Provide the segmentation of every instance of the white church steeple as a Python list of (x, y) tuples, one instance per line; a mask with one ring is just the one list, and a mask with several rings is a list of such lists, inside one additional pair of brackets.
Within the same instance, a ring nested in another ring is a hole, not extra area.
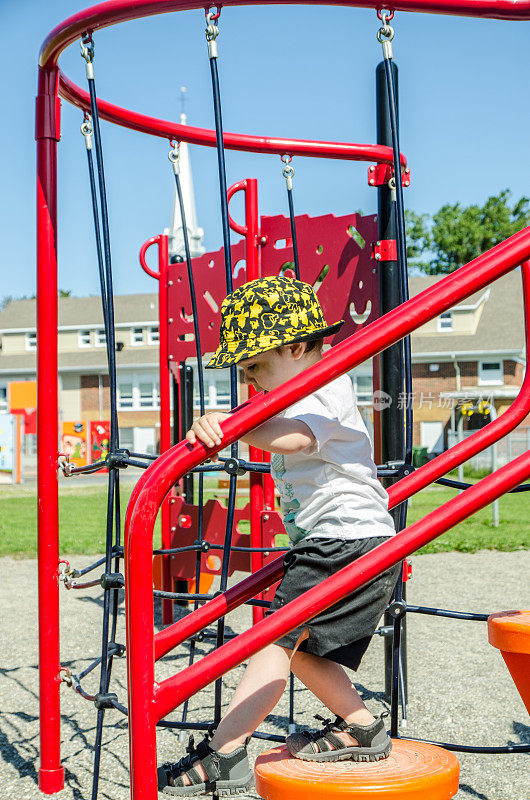
[[(198, 225), (194, 194), (193, 182), (188, 144), (183, 141), (180, 146), (180, 179), (184, 205), (191, 257), (201, 256), (206, 251), (202, 244), (204, 232)], [(171, 223), (169, 230), (169, 257), (178, 255), (185, 257), (185, 253), (182, 221), (180, 211), (177, 194), (175, 190)], [(180, 123), (185, 125), (187, 119), (184, 109), (186, 87), (181, 87), (181, 93), (182, 111), (180, 115)]]

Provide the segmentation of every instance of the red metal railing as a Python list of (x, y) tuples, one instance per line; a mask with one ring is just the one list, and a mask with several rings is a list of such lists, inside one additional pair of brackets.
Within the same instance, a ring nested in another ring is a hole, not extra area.
[[(210, 5), (201, 0), (110, 0), (76, 13), (55, 27), (44, 41), (41, 49), (39, 63), (48, 68), (55, 65), (62, 50), (86, 32), (91, 31), (129, 20), (175, 11), (201, 9)], [(523, 20), (530, 19), (530, 0), (392, 0), (391, 6), (394, 11), (418, 12), (510, 20)], [(330, 2), (299, 0), (289, 0), (288, 5), (342, 5), (348, 7), (373, 8), (377, 9), (381, 8), (381, 2), (355, 2), (355, 0), (337, 0)], [(252, 0), (227, 0), (222, 6), (240, 6), (253, 5)], [(262, 0), (261, 5), (277, 5), (279, 0)]]
[[(357, 561), (178, 675), (157, 684), (154, 679), (155, 658), (175, 645), (181, 638), (177, 631), (181, 625), (187, 636), (196, 625), (205, 623), (209, 615), (223, 613), (223, 606), (233, 608), (246, 598), (265, 588), (281, 576), (281, 558), (247, 579), (237, 588), (208, 604), (155, 640), (152, 622), (153, 615), (152, 574), (146, 566), (152, 546), (153, 527), (159, 504), (175, 480), (216, 451), (198, 443), (193, 447), (181, 442), (163, 456), (142, 476), (131, 498), (127, 513), (125, 547), (127, 636), (132, 798), (156, 798), (156, 722), (188, 697), (291, 629), (303, 623), (351, 591), (515, 486), (530, 475), (530, 453), (523, 455)], [(278, 389), (243, 404), (223, 425), (223, 447), (318, 388), (371, 357), (530, 257), (530, 228), (526, 228), (370, 325), (329, 352), (323, 360)], [(403, 499), (421, 486), (423, 480), (416, 477), (401, 494)], [(529, 308), (529, 266), (525, 265), (525, 311)], [(447, 453), (442, 455), (437, 468), (444, 472), (453, 458)], [(526, 378), (523, 390), (527, 410), (529, 385)], [(399, 500), (399, 492), (391, 494), (393, 505)], [(460, 448), (460, 456), (466, 457), (466, 449)], [(513, 414), (510, 423), (517, 424)]]

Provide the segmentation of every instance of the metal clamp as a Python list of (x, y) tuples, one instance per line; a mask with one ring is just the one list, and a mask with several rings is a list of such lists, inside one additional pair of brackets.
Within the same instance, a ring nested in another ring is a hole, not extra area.
[(64, 477), (71, 477), (73, 473), (72, 474), (73, 465), (69, 461), (69, 456), (59, 452), (58, 459), (58, 467), (63, 473)]
[(388, 613), (395, 619), (399, 619), (403, 618), (407, 610), (407, 607), (405, 602), (401, 600), (390, 603), (387, 609)]
[(216, 41), (219, 34), (219, 28), (215, 23), (219, 18), (221, 11), (220, 7), (216, 6), (217, 11), (214, 13), (210, 10), (206, 11), (206, 18), (207, 26), (205, 31), (208, 49), (208, 54), (210, 59), (218, 58), (218, 49)]
[(82, 57), (88, 62), (92, 62), (94, 57), (94, 44), (92, 34), (88, 33), (83, 35), (80, 44)]
[(126, 646), (120, 643), (115, 642), (111, 640), (108, 644), (109, 655), (112, 651), (112, 655), (119, 657), (123, 656), (126, 651)]
[(57, 574), (57, 578), (59, 582), (63, 582), (66, 587), (70, 578), (73, 577), (76, 571), (71, 569), (70, 563), (66, 560), (60, 560)]
[(81, 132), (85, 138), (85, 142), (87, 150), (92, 150), (92, 146), (93, 132), (92, 122), (90, 117), (85, 111), (85, 116), (83, 121), (80, 127)]
[(113, 693), (97, 693), (94, 697), (94, 705), (98, 710), (103, 709), (108, 709), (115, 708), (115, 704), (118, 700), (117, 694)]
[(69, 668), (61, 666), (57, 678), (60, 683), (64, 683), (71, 688), (73, 685), (73, 676)]
[(292, 158), (289, 154), (285, 154), (281, 156), (282, 162), (286, 165), (281, 172), (286, 180), (287, 187), (288, 191), (293, 189), (293, 183), (292, 179), (294, 175), (294, 169), (291, 165)]
[(123, 448), (119, 448), (114, 452), (107, 454), (104, 463), (105, 467), (110, 469), (115, 468), (127, 468), (129, 460), (130, 454), (129, 450)]
[(228, 458), (224, 463), (224, 470), (230, 475), (235, 475), (239, 476), (244, 475), (246, 471), (245, 467), (241, 464), (239, 460), (235, 458)]
[(120, 589), (125, 587), (125, 580), (124, 576), (120, 573), (103, 573), (98, 580), (100, 584), (104, 590), (115, 589)]
[(91, 33), (83, 35), (80, 45), (81, 51), (81, 55), (86, 62), (86, 71), (87, 79), (93, 80), (95, 75), (94, 72), (93, 62), (94, 54), (94, 44)]
[(394, 29), (388, 23), (393, 17), (395, 12), (391, 11), (382, 10), (377, 12), (378, 18), (382, 21), (382, 25), (377, 34), (377, 39), (382, 46), (383, 54), (383, 59), (393, 60), (393, 51), (391, 43), (394, 36)]
[(174, 174), (180, 174), (180, 168), (179, 164), (180, 154), (180, 142), (174, 140), (170, 140), (170, 145), (172, 149), (168, 152), (168, 158), (171, 163), (173, 167)]

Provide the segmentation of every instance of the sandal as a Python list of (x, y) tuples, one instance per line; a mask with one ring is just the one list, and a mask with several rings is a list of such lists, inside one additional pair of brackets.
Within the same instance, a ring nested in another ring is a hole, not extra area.
[[(337, 717), (333, 723), (330, 719), (323, 719), (320, 715), (316, 715), (316, 719), (321, 720), (325, 725), (320, 731), (312, 732), (306, 730), (292, 734), (286, 738), (286, 743), (291, 755), (298, 759), (316, 761), (333, 761), (351, 760), (359, 762), (376, 761), (387, 758), (392, 748), (392, 742), (385, 729), (382, 715), (371, 724), (367, 725), (348, 724), (342, 717)], [(348, 732), (356, 741), (357, 745), (347, 746), (333, 731)]]
[[(166, 762), (157, 769), (158, 790), (169, 795), (186, 797), (214, 793), (219, 796), (226, 796), (245, 793), (253, 783), (254, 776), (249, 764), (246, 747), (249, 740), (246, 740), (245, 745), (228, 754), (224, 754), (211, 749), (208, 735), (195, 749), (193, 736), (191, 736), (187, 748), (187, 755), (175, 763)], [(198, 762), (202, 764), (207, 776), (206, 783), (195, 767)], [(184, 785), (183, 772), (190, 779), (190, 785)]]

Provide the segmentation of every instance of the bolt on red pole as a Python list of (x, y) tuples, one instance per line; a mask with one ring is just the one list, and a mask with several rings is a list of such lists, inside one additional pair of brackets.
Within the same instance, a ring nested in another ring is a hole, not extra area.
[(39, 660), (40, 751), (39, 787), (47, 795), (58, 792), (64, 788), (64, 770), (60, 762), (60, 684), (58, 564), (59, 558), (58, 533), (58, 485), (57, 481), (58, 437), (58, 391), (57, 346), (58, 315), (57, 304), (57, 143), (60, 137), (60, 107), (57, 93), (58, 83), (58, 70), (39, 68), (36, 108), (37, 174), (37, 406), (38, 484)]

